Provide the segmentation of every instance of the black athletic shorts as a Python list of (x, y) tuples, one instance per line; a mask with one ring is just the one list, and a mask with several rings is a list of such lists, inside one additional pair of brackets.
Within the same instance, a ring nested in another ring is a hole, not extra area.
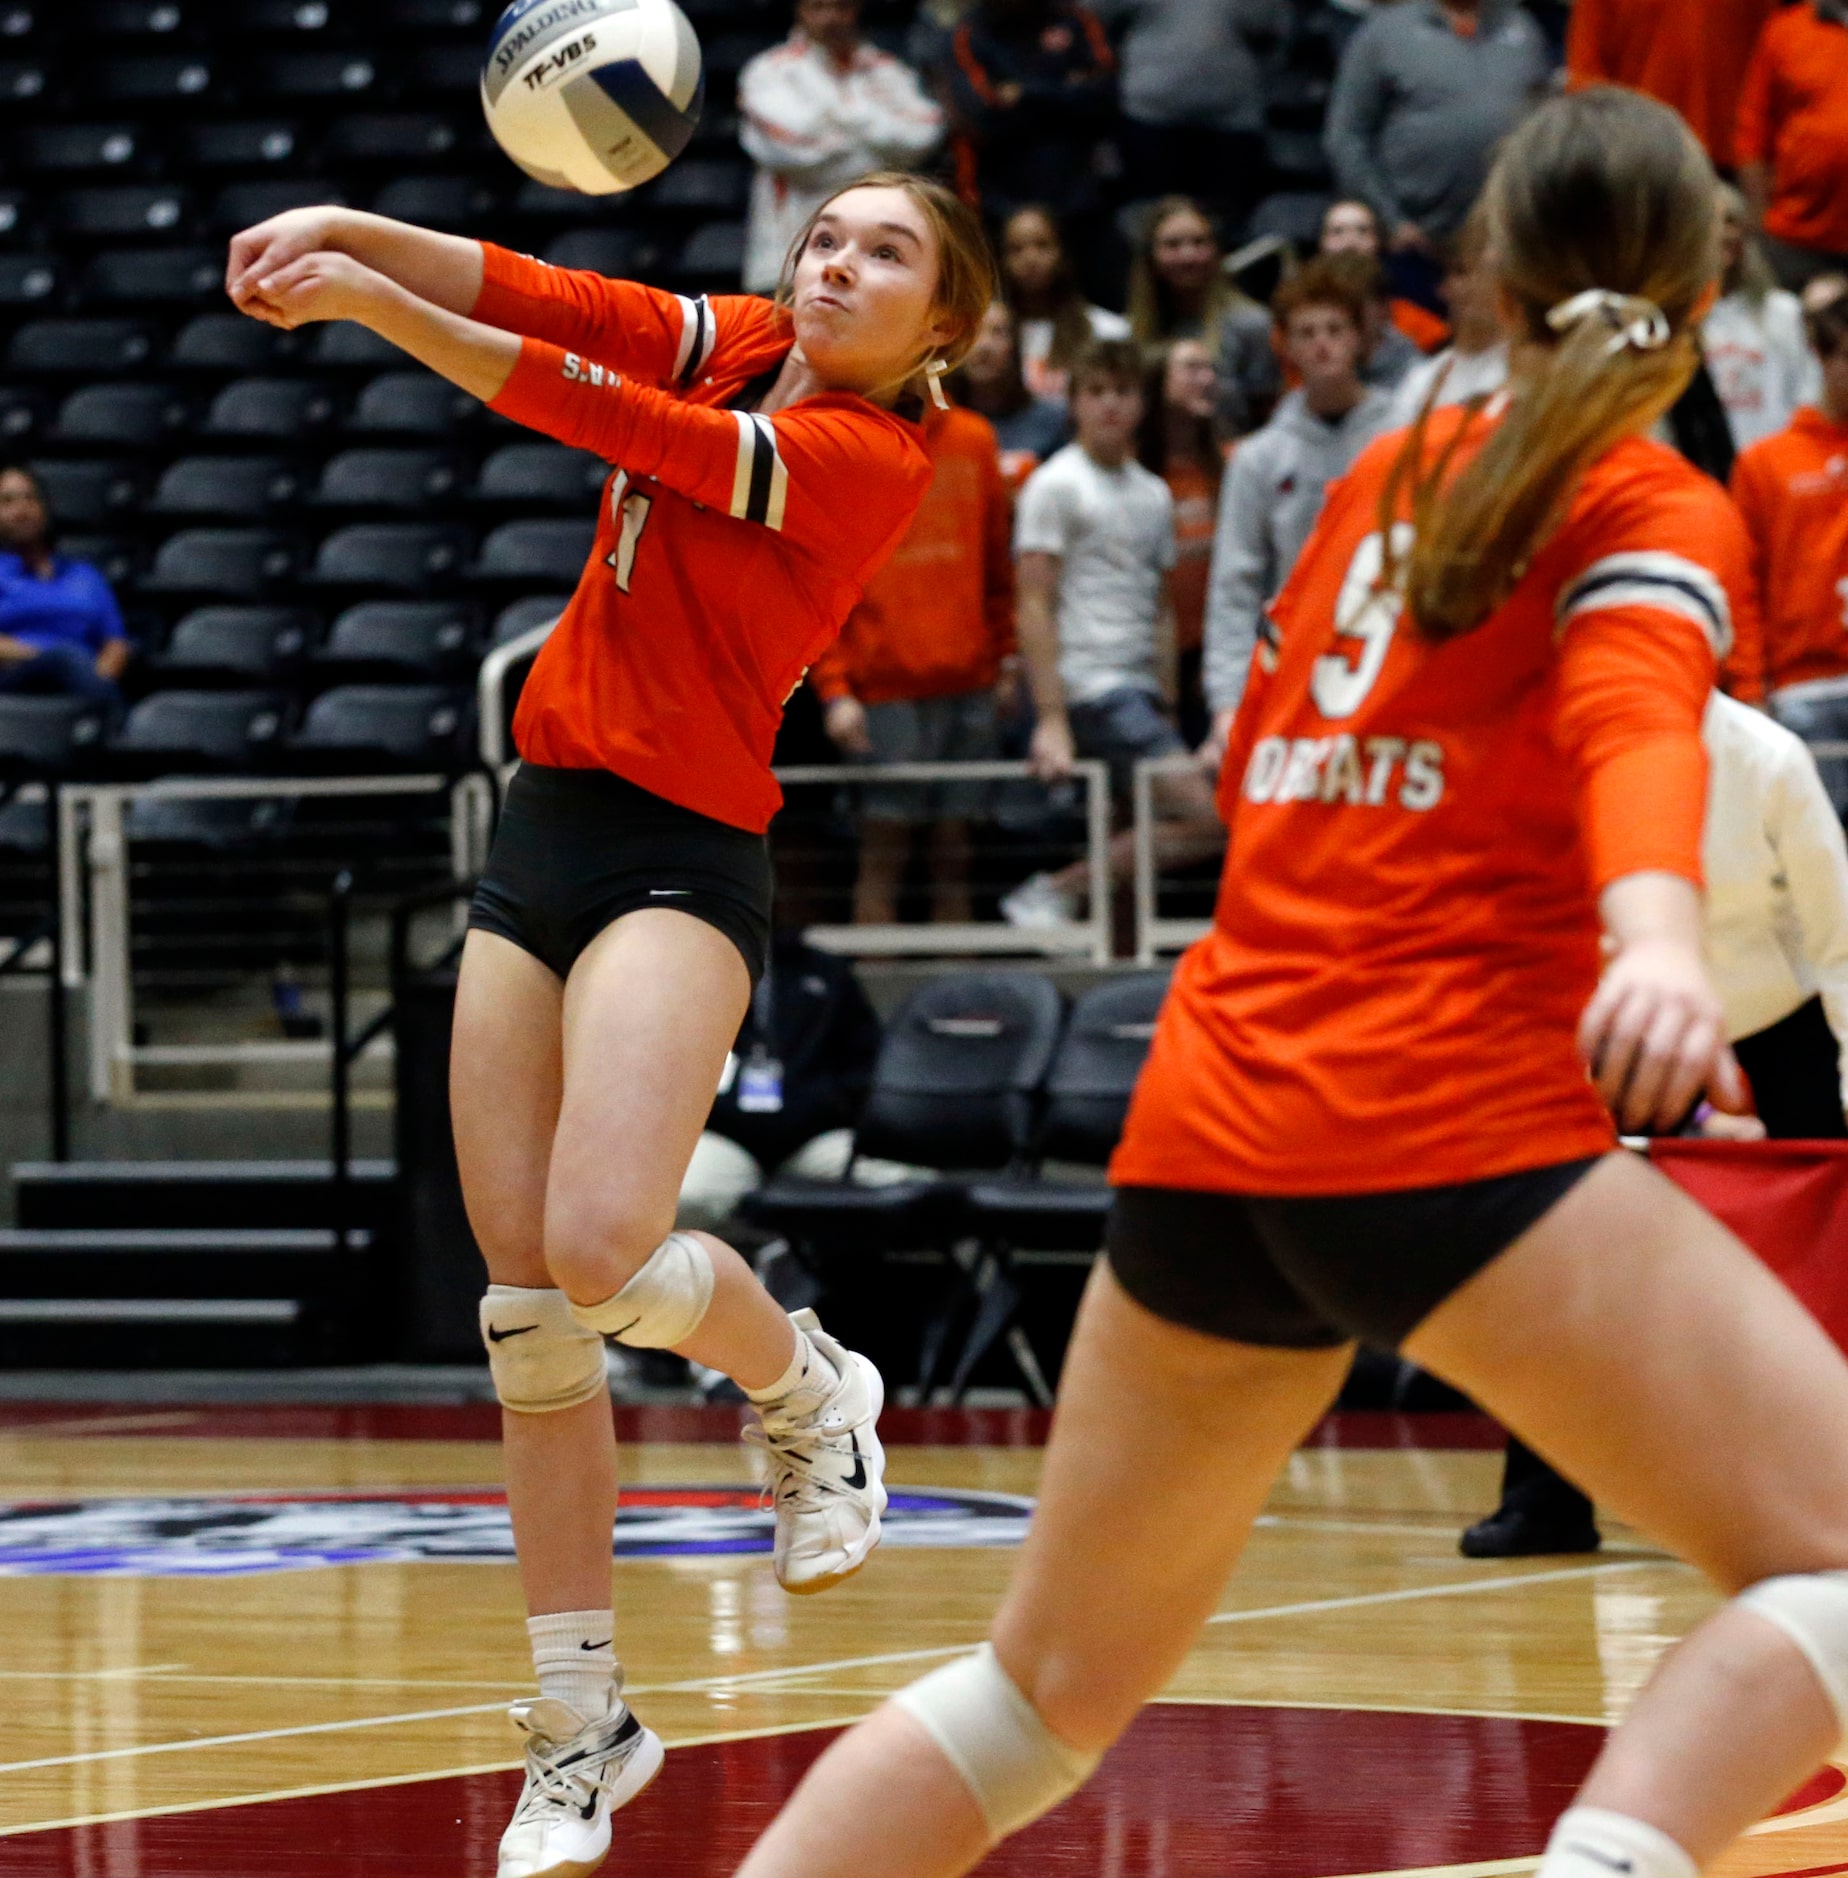
[(565, 979), (583, 950), (615, 919), (644, 907), (665, 907), (703, 919), (731, 939), (745, 959), (754, 986), (765, 970), (770, 934), (772, 871), (765, 837), (701, 815), (606, 771), (561, 769), (523, 763), (513, 777), (487, 865), (470, 908), (469, 925), (512, 941)]
[(1382, 1348), (1395, 1348), (1437, 1307), (1534, 1225), (1598, 1162), (1593, 1157), (1476, 1182), (1382, 1194), (1310, 1198), (1273, 1198), (1134, 1186), (1115, 1190), (1105, 1246), (1114, 1276), (1132, 1298), (1170, 1322), (1234, 1342), (1292, 1349), (1330, 1348), (1357, 1340)]

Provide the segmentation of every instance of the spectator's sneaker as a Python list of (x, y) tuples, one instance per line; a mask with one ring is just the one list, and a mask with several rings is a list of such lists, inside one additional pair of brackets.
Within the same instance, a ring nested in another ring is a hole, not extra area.
[(1051, 875), (1039, 872), (1001, 898), (999, 908), (1006, 922), (1018, 928), (1041, 929), (1069, 924), (1078, 918), (1080, 909), (1077, 897), (1059, 885)]
[(774, 1568), (779, 1581), (789, 1592), (804, 1595), (824, 1591), (860, 1570), (879, 1541), (881, 1516), (888, 1502), (883, 1482), (884, 1456), (874, 1425), (883, 1405), (883, 1379), (868, 1359), (846, 1349), (820, 1329), (813, 1311), (793, 1312), (791, 1320), (835, 1370), (839, 1381), (819, 1402), (797, 1396), (762, 1412), (761, 1428), (747, 1430), (747, 1438), (765, 1449), (770, 1469), (769, 1491), (775, 1511)]
[(659, 1737), (639, 1723), (618, 1696), (606, 1715), (590, 1724), (568, 1703), (544, 1697), (513, 1704), (510, 1716), (527, 1737), (524, 1787), (514, 1814), (499, 1844), (498, 1878), (584, 1878), (603, 1864), (611, 1846), (611, 1815), (645, 1789), (664, 1766), (664, 1747)]

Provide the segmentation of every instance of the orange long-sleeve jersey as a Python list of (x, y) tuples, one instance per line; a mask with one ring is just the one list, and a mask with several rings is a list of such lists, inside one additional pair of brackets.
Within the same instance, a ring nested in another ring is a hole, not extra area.
[(1777, 8), (1778, 0), (1574, 0), (1567, 37), (1567, 73), (1572, 88), (1609, 83), (1648, 93), (1682, 113), (1718, 165), (1732, 164), (1734, 129), (1742, 83), (1761, 29)]
[(849, 695), (866, 704), (944, 696), (992, 686), (1014, 644), (1014, 587), (1011, 542), (1011, 502), (992, 425), (972, 410), (928, 410), (923, 423), (923, 447), (932, 464), (932, 480), (909, 530), (884, 566), (874, 574), (837, 640), (817, 657), (809, 680), (824, 702)]
[(515, 717), (514, 738), (523, 758), (556, 767), (607, 769), (667, 799), (735, 826), (762, 831), (782, 801), (769, 766), (783, 705), (847, 617), (866, 583), (907, 529), (931, 474), (914, 425), (853, 394), (819, 394), (765, 417), (743, 408), (780, 367), (793, 341), (786, 314), (766, 301), (741, 296), (698, 300), (546, 265), (484, 244), (484, 283), (472, 317), (525, 337), (519, 362), (491, 407), (518, 422), (600, 455), (617, 466), (604, 491), (594, 549), (567, 610), (536, 661)]
[(1786, 429), (1745, 450), (1735, 464), (1732, 488), (1750, 536), (1761, 623), (1760, 683), (1765, 692), (1810, 680), (1848, 675), (1848, 429), (1816, 409), (1804, 409)]
[[(1467, 1181), (1598, 1153), (1613, 1145), (1612, 1123), (1575, 1056), (1575, 1028), (1599, 975), (1598, 891), (1616, 878), (1658, 868), (1698, 882), (1706, 780), (1701, 718), (1734, 600), (1750, 581), (1743, 530), (1723, 491), (1662, 446), (1627, 439), (1585, 474), (1564, 519), (1507, 601), (1474, 632), (1436, 646), (1414, 631), (1382, 574), (1381, 495), (1402, 435), (1377, 441), (1330, 494), (1318, 527), (1272, 611), (1277, 643), (1260, 650), (1222, 772), (1220, 804), (1230, 837), (1214, 929), (1180, 963), (1111, 1173), (1116, 1183), (1272, 1195), (1364, 1193)], [(1432, 420), (1433, 451), (1468, 417), (1457, 411)]]
[(1842, 184), (1848, 169), (1848, 25), (1820, 18), (1812, 5), (1787, 6), (1764, 26), (1745, 78), (1736, 122), (1734, 155), (1738, 164), (1769, 164), (1773, 178), (1763, 226), (1772, 237), (1799, 246), (1848, 254), (1848, 191)]

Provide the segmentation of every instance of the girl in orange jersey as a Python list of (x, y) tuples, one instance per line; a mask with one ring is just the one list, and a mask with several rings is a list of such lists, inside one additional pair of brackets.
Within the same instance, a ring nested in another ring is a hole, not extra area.
[(1714, 1221), (1615, 1143), (1607, 1106), (1632, 1126), (1674, 1118), (1703, 1086), (1728, 1105), (1742, 1096), (1701, 952), (1702, 707), (1746, 571), (1744, 541), (1722, 493), (1644, 435), (1689, 379), (1717, 265), (1711, 167), (1681, 122), (1653, 100), (1603, 89), (1546, 104), (1508, 140), (1489, 187), (1489, 216), (1518, 361), (1505, 409), (1451, 411), (1374, 446), (1337, 490), (1275, 612), (1279, 633), (1243, 706), (1221, 782), (1231, 842), (1215, 930), (1180, 965), (1114, 1169), (1116, 1212), (1070, 1348), (1035, 1521), (989, 1644), (903, 1692), (829, 1751), (742, 1868), (743, 1878), (950, 1878), (1078, 1786), (1139, 1707), (1171, 1678), (1215, 1605), (1274, 1476), (1335, 1395), (1358, 1340), (1403, 1347), (1736, 1596), (1665, 1660), (1553, 1833), (1541, 1878), (1688, 1878), (1790, 1791), (1842, 1739), (1848, 1668), (1848, 1365), (1791, 1296)]
[(560, 1878), (592, 1871), (610, 1848), (610, 1815), (660, 1770), (662, 1747), (621, 1702), (610, 1601), (616, 1462), (603, 1339), (672, 1350), (731, 1375), (759, 1407), (776, 1511), (775, 1570), (790, 1591), (819, 1591), (857, 1570), (877, 1541), (884, 1502), (877, 1371), (822, 1332), (810, 1313), (784, 1314), (733, 1250), (708, 1234), (674, 1231), (676, 1196), (766, 955), (771, 884), (763, 832), (780, 799), (768, 765), (782, 706), (909, 523), (930, 475), (913, 422), (917, 385), (960, 361), (994, 292), (986, 244), (972, 215), (943, 190), (905, 176), (873, 176), (824, 203), (794, 246), (780, 300), (693, 299), (548, 267), (492, 247), (335, 210), (296, 211), (234, 240), (227, 288), (244, 310), (281, 327), (344, 317), (366, 324), (500, 412), (613, 462), (591, 561), (525, 688), (514, 730), (523, 757), (471, 915), (454, 1020), (451, 1099), (465, 1199), (492, 1278), (481, 1319), (503, 1415), (508, 1486), (541, 1696), (514, 1709), (528, 1737), (526, 1790), (500, 1848), (500, 1878)]

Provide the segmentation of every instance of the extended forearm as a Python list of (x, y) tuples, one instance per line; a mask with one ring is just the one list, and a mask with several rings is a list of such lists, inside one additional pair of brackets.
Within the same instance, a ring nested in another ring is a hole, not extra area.
[(1600, 912), (1608, 937), (1619, 949), (1640, 943), (1667, 942), (1682, 946), (1699, 955), (1705, 947), (1703, 896), (1693, 882), (1667, 871), (1636, 872), (1610, 882), (1600, 897)]
[(351, 316), (477, 399), (488, 403), (503, 389), (519, 358), (522, 346), (519, 337), (482, 324), (423, 300), (398, 285), (387, 283)]
[(483, 253), (478, 241), (437, 232), (362, 211), (344, 212), (333, 229), (330, 245), (377, 271), (433, 307), (458, 315), (470, 313), (479, 297), (483, 276)]

